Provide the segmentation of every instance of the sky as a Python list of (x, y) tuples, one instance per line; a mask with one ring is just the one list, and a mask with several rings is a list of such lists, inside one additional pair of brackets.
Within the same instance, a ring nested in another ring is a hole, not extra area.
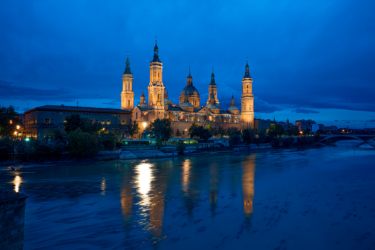
[(186, 79), (190, 66), (194, 84), (201, 96), (201, 106), (207, 102), (211, 71), (213, 66), (218, 90), (218, 97), (222, 109), (227, 109), (233, 94), (239, 107), (241, 92), (241, 81), (245, 70), (246, 58), (248, 58), (253, 85), (255, 117), (280, 121), (304, 119), (312, 119), (327, 126), (332, 125), (353, 128), (375, 127), (375, 14), (375, 1), (324, 0), (306, 1), (297, 0), (227, 1), (150, 1), (56, 0), (24, 1), (2, 0), (0, 11), (0, 106), (14, 105), (20, 113), (41, 105), (72, 105), (120, 108), (122, 77), (128, 52), (134, 80), (135, 103), (138, 103), (142, 89), (146, 91), (149, 83), (149, 63), (153, 56), (153, 48), (157, 36), (160, 58), (163, 63), (163, 80), (173, 103), (177, 103), (180, 92), (186, 85)]

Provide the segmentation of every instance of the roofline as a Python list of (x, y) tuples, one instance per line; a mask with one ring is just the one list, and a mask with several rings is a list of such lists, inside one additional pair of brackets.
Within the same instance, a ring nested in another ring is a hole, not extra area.
[[(114, 111), (96, 110), (88, 110), (83, 107), (82, 109), (71, 109), (67, 107), (67, 108), (62, 109), (56, 108), (37, 107), (30, 110), (24, 112), (25, 115), (36, 111), (53, 111), (60, 112), (58, 111), (71, 112), (80, 112), (82, 111), (90, 113), (107, 113), (126, 114), (130, 114), (133, 112), (125, 110), (121, 111)], [(59, 106), (57, 107), (61, 107), (63, 106)]]

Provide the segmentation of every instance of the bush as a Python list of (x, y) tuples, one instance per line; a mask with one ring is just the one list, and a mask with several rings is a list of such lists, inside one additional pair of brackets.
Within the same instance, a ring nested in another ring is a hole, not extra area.
[(240, 144), (241, 143), (241, 139), (240, 135), (236, 134), (235, 134), (231, 136), (230, 135), (229, 142), (229, 146), (232, 147), (233, 147)]
[(294, 139), (291, 137), (283, 139), (283, 147), (291, 147), (293, 143)]
[(100, 138), (100, 143), (101, 145), (102, 143), (104, 150), (114, 150), (116, 147), (116, 140), (117, 142), (115, 135), (111, 133), (107, 134), (103, 134)]
[(0, 160), (9, 160), (14, 149), (13, 142), (10, 138), (6, 137), (0, 140)]
[(272, 147), (275, 148), (279, 148), (280, 146), (280, 139), (276, 137), (274, 137), (271, 142)]
[(60, 156), (64, 151), (65, 143), (59, 140), (51, 140), (50, 142), (44, 138), (39, 140), (32, 138), (28, 142), (24, 141), (19, 142), (16, 148), (18, 154), (21, 160), (39, 160), (45, 158), (52, 158), (50, 157), (56, 158)]
[(124, 144), (121, 140), (117, 140), (116, 143), (116, 148), (121, 148)]
[(176, 145), (176, 150), (178, 153), (178, 154), (182, 155), (186, 148), (186, 144), (181, 140), (180, 139)]
[(84, 132), (79, 128), (70, 133), (68, 136), (69, 148), (69, 152), (72, 157), (75, 157), (80, 158), (93, 156), (97, 155), (97, 154), (99, 150), (97, 137)]

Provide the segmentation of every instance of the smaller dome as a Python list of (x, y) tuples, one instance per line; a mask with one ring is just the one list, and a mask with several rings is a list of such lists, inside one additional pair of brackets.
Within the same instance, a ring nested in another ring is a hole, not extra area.
[(147, 104), (143, 103), (140, 103), (136, 106), (143, 107), (147, 107)]
[(188, 86), (184, 87), (185, 88), (181, 91), (181, 95), (186, 95), (184, 94), (193, 95), (199, 95), (199, 94), (198, 90), (193, 86), (192, 85)]
[(183, 103), (179, 106), (182, 107), (193, 107), (193, 105), (187, 102), (188, 103), (184, 102), (186, 103)]
[(167, 97), (164, 99), (165, 103), (169, 104), (173, 104), (171, 100), (170, 101), (169, 97)]
[(209, 109), (218, 109), (220, 108), (216, 105), (207, 104), (209, 105), (205, 106)]
[(230, 110), (240, 110), (235, 106), (231, 106), (227, 109)]

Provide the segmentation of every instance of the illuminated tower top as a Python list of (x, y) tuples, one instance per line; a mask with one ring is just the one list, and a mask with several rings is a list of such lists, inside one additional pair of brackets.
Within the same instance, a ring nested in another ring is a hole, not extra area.
[(245, 74), (243, 78), (251, 78), (249, 71), (248, 59), (246, 59)]
[(212, 68), (211, 81), (209, 85), (216, 85), (215, 80), (215, 76), (213, 70), (213, 68)]
[(153, 62), (161, 62), (159, 58), (159, 50), (157, 44), (157, 37), (155, 40), (154, 54), (152, 63)]
[(129, 53), (127, 53), (126, 67), (124, 73), (125, 74), (131, 74), (130, 66)]

